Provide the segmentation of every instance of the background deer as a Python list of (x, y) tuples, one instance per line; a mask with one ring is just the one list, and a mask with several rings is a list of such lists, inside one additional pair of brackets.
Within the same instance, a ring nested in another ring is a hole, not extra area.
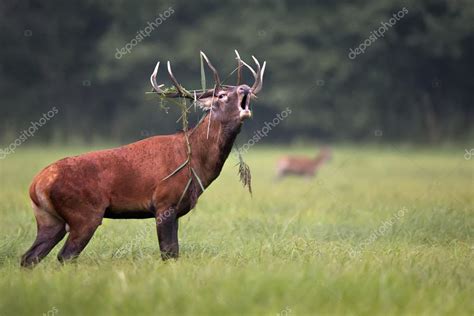
[[(156, 79), (159, 66), (158, 62), (151, 77), (151, 82), (155, 92), (165, 98), (187, 98), (196, 101), (208, 113), (198, 125), (188, 131), (169, 135), (152, 137), (118, 148), (93, 152), (60, 160), (45, 168), (34, 178), (29, 191), (37, 224), (37, 237), (30, 249), (22, 256), (21, 266), (30, 266), (42, 260), (69, 231), (68, 237), (57, 258), (62, 261), (77, 257), (85, 247), (104, 218), (124, 219), (133, 218), (156, 218), (159, 245), (163, 259), (178, 257), (178, 218), (189, 212), (195, 205), (198, 198), (219, 174), (245, 119), (251, 117), (250, 100), (261, 90), (266, 62), (261, 66), (253, 56), (258, 68), (256, 72), (242, 60), (236, 51), (238, 66), (238, 77), (236, 86), (222, 85), (218, 74), (204, 53), (200, 52), (214, 75), (215, 89), (186, 91), (178, 82), (172, 72), (168, 60), (168, 72), (175, 89), (162, 90)], [(252, 87), (240, 83), (242, 64), (250, 69), (255, 79)], [(186, 138), (189, 140), (189, 152)]]
[(277, 179), (280, 179), (288, 175), (293, 175), (310, 177), (314, 177), (317, 172), (331, 157), (331, 151), (328, 147), (324, 147), (315, 158), (300, 157), (294, 156), (289, 156), (283, 157), (278, 160), (277, 167)]

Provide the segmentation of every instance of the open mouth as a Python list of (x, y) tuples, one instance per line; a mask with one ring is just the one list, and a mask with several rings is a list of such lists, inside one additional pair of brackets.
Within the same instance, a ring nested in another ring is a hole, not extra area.
[(250, 94), (244, 94), (240, 103), (240, 117), (242, 120), (248, 118), (252, 116), (252, 114), (249, 108), (250, 98)]
[(242, 110), (244, 110), (248, 109), (248, 98), (249, 100), (248, 94), (244, 94), (244, 96), (243, 97), (240, 105)]

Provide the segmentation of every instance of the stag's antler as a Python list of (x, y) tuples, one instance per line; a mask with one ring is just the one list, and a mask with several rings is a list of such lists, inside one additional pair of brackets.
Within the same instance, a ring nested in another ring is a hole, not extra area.
[(219, 90), (221, 87), (221, 82), (217, 71), (213, 65), (210, 62), (207, 56), (201, 51), (200, 53), (201, 55), (205, 60), (210, 69), (213, 71), (215, 83), (215, 90)]
[(255, 81), (252, 87), (252, 93), (255, 95), (260, 91), (263, 85), (263, 77), (266, 65), (266, 61), (264, 61), (263, 65), (261, 68), (259, 62), (252, 54), (252, 57), (258, 68), (256, 73), (254, 69), (241, 59), (239, 54), (237, 50), (235, 50), (235, 51), (237, 58), (239, 67), (238, 70), (238, 84), (240, 83), (240, 79), (241, 75), (240, 70), (242, 64), (246, 66), (252, 73), (255, 79)]
[(237, 50), (234, 50), (237, 57), (236, 58), (238, 63), (237, 72), (237, 81), (236, 85), (240, 85), (242, 69), (241, 69), (243, 65), (242, 61), (239, 54)]
[[(177, 91), (168, 91), (161, 89), (165, 84), (158, 84), (156, 79), (160, 63), (158, 61), (151, 76), (150, 81), (155, 91), (162, 96), (169, 98), (178, 98), (180, 97), (194, 100), (202, 97), (206, 97), (218, 90), (224, 87), (231, 87), (226, 85), (222, 85), (220, 79), (219, 75), (215, 67), (211, 63), (206, 55), (201, 51), (200, 53), (213, 73), (215, 82), (215, 88), (206, 90), (187, 90), (182, 87), (172, 73), (170, 61), (167, 62), (168, 73), (171, 80)], [(263, 82), (263, 76), (266, 65), (266, 60), (263, 64), (263, 67), (260, 67), (260, 64), (257, 59), (253, 56), (252, 57), (258, 68), (257, 72), (250, 66), (241, 59), (237, 50), (235, 50), (238, 62), (237, 77), (237, 85), (239, 85), (241, 80), (241, 69), (243, 64), (250, 69), (255, 79), (255, 81), (252, 87), (252, 93), (255, 95), (261, 90)]]
[[(160, 62), (157, 63), (153, 72), (150, 78), (151, 83), (155, 91), (160, 94), (168, 98), (173, 98), (182, 97), (192, 99), (194, 99), (194, 94), (190, 93), (190, 92), (185, 90), (178, 82), (174, 76), (171, 69), (171, 65), (169, 61), (167, 63), (168, 73), (173, 84), (176, 88), (177, 92), (164, 91), (160, 88), (165, 84), (158, 85), (156, 80), (157, 74), (159, 68)], [(196, 93), (196, 97), (200, 97), (203, 93)]]

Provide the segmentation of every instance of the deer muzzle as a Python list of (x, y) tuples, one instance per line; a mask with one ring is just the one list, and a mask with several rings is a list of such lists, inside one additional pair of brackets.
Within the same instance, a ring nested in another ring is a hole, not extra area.
[(241, 96), (239, 107), (240, 111), (240, 119), (243, 120), (251, 117), (253, 115), (252, 114), (249, 107), (251, 95), (251, 92), (249, 91), (245, 91)]

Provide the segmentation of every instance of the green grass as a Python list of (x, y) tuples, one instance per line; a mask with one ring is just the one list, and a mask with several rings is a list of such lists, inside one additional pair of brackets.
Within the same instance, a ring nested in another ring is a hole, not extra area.
[[(293, 152), (310, 155), (315, 151), (298, 148), (263, 148), (256, 145), (245, 157), (252, 169), (254, 198), (238, 183), (236, 160), (230, 157), (222, 174), (201, 198), (196, 209), (180, 220), (181, 257), (178, 261), (163, 263), (160, 258), (153, 220), (105, 220), (77, 262), (61, 266), (56, 259), (58, 247), (34, 270), (19, 269), (19, 257), (31, 244), (35, 236), (36, 228), (27, 193), (29, 183), (36, 172), (49, 163), (61, 157), (90, 150), (85, 148), (19, 148), (16, 153), (0, 161), (1, 190), (0, 199), (0, 315), (69, 315), (316, 315), (329, 314), (352, 315), (381, 315), (474, 315), (474, 159), (465, 161), (463, 148), (417, 150), (408, 148), (365, 146), (335, 147), (333, 160), (312, 180), (293, 178), (274, 183), (275, 160), (282, 154)], [(350, 252), (355, 249), (361, 251), (354, 256)], [(381, 228), (391, 218), (392, 224)]]

